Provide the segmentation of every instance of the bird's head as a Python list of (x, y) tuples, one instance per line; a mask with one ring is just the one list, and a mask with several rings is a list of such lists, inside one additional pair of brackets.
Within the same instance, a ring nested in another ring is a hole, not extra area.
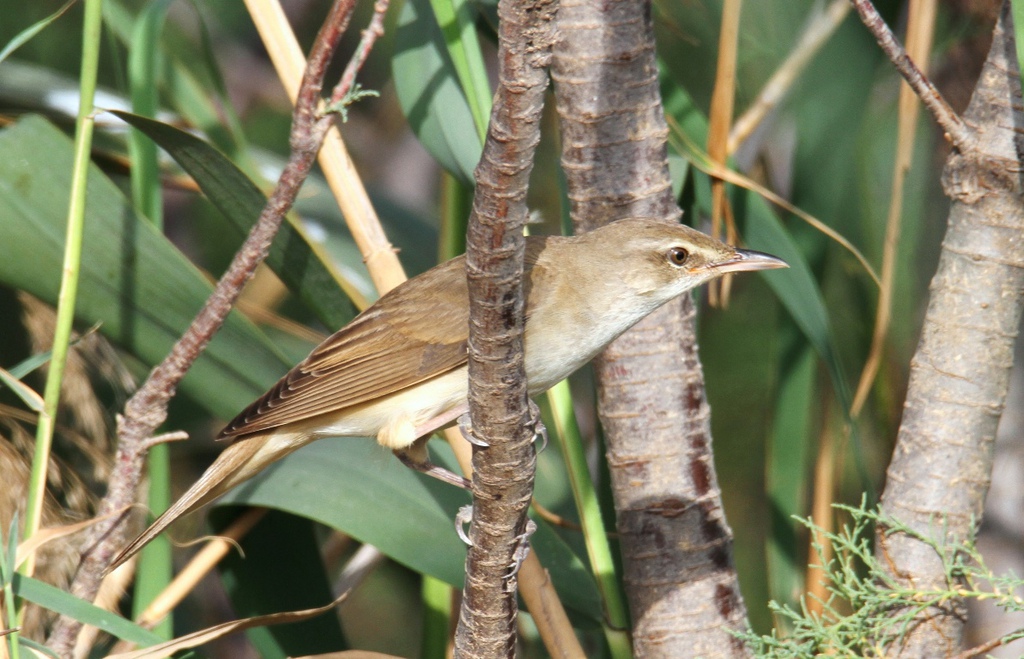
[(689, 227), (650, 220), (636, 219), (611, 223), (584, 235), (605, 253), (607, 263), (636, 294), (653, 298), (660, 304), (686, 291), (727, 273), (783, 268), (789, 267), (785, 261), (765, 253), (733, 247)]

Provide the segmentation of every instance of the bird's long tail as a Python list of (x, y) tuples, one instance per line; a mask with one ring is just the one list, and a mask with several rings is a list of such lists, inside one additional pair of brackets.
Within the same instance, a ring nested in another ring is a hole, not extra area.
[(226, 448), (193, 486), (139, 536), (125, 547), (112, 562), (107, 571), (111, 571), (129, 559), (179, 518), (205, 505), (263, 470), (266, 466), (299, 448), (304, 442), (291, 433), (270, 433), (237, 438)]

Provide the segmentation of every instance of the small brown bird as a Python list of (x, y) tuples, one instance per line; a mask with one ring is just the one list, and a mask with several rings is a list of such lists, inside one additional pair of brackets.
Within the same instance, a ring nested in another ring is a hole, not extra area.
[[(232, 441), (201, 478), (143, 534), (121, 552), (112, 565), (124, 562), (179, 517), (215, 499), (289, 453), (319, 438), (345, 436), (374, 436), (408, 465), (460, 485), (463, 480), (429, 463), (424, 443), (431, 433), (449, 424), (467, 410), (467, 345), (469, 309), (464, 257), (454, 258), (398, 286), (325, 341), (259, 399), (239, 414), (219, 435)], [(525, 366), (530, 396), (540, 394), (588, 362), (615, 338), (666, 302), (699, 285), (726, 273), (789, 267), (781, 259), (758, 252), (736, 249), (688, 227), (641, 219), (622, 220), (576, 237), (528, 237), (525, 260)]]

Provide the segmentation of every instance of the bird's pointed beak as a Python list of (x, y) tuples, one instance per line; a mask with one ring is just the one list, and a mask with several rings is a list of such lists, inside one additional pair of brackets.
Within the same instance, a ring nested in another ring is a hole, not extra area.
[(736, 249), (733, 257), (712, 266), (718, 273), (726, 273), (786, 268), (790, 267), (786, 262), (779, 258), (766, 253), (750, 250)]

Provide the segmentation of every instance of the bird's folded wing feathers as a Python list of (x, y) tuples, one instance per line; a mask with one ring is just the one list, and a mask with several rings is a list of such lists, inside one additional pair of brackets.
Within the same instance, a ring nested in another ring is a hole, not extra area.
[(430, 288), (425, 287), (423, 277), (409, 280), (384, 297), (318, 347), (265, 394), (238, 415), (220, 434), (221, 438), (234, 437), (267, 430), (378, 399), (462, 366), (467, 361), (468, 297), (463, 259), (459, 258), (438, 266)]

